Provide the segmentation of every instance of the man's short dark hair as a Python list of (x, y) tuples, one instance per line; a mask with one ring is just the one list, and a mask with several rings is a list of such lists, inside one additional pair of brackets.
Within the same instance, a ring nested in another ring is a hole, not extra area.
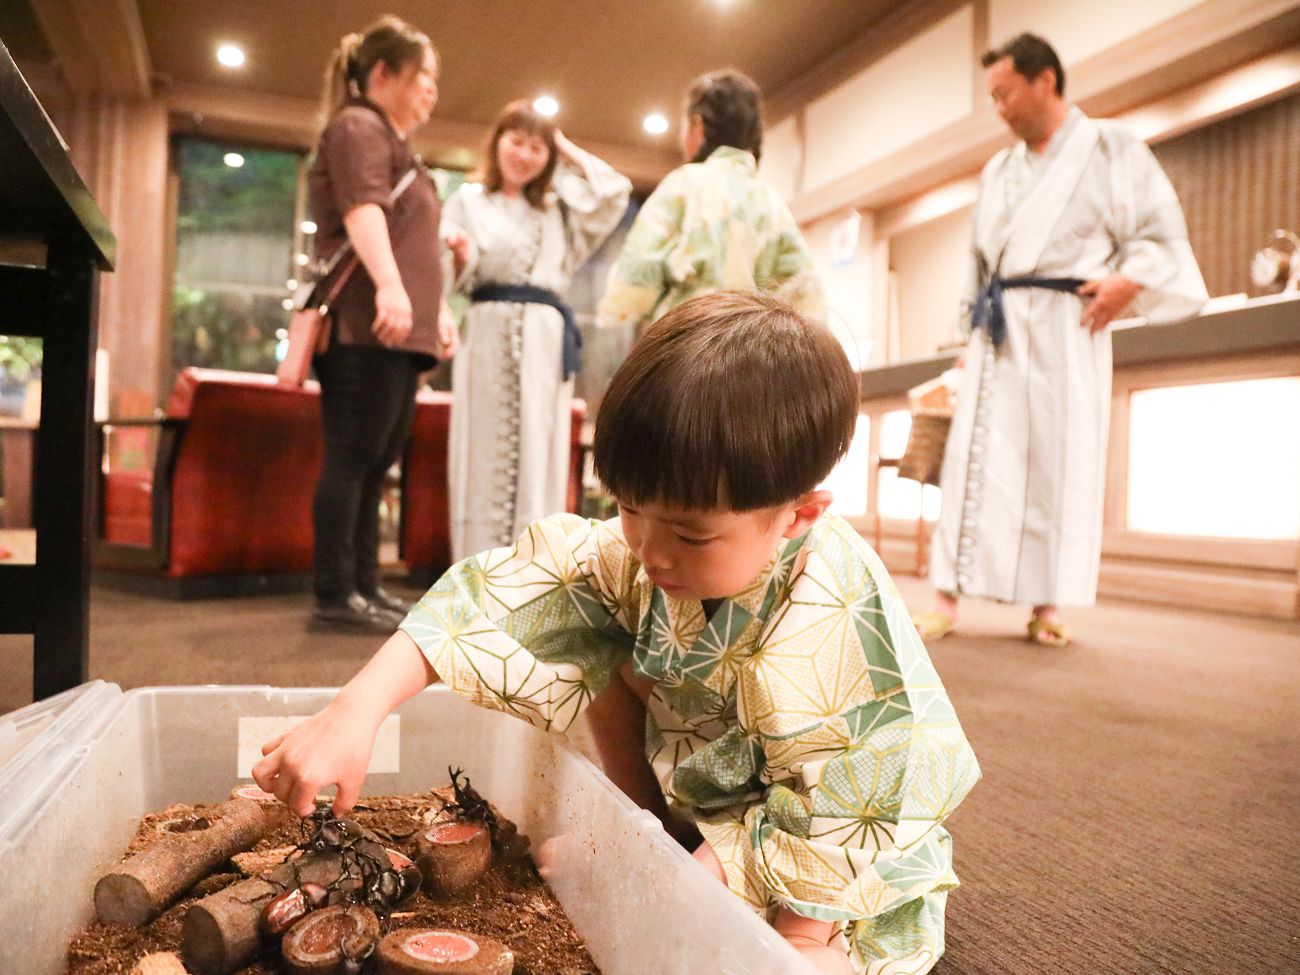
[(684, 302), (655, 322), (640, 339), (613, 378), (599, 407), (594, 436), (594, 467), (605, 488), (622, 503), (661, 503), (694, 510), (753, 511), (791, 502), (820, 485), (851, 444), (858, 415), (858, 381), (838, 340), (821, 324), (810, 321), (773, 296), (756, 292), (713, 292)]
[(1031, 81), (1038, 77), (1044, 70), (1051, 69), (1055, 71), (1055, 91), (1058, 96), (1063, 96), (1065, 88), (1065, 73), (1056, 51), (1044, 38), (1031, 33), (1022, 33), (996, 49), (987, 51), (981, 58), (982, 65), (987, 68), (1003, 58), (1011, 57), (1014, 70)]

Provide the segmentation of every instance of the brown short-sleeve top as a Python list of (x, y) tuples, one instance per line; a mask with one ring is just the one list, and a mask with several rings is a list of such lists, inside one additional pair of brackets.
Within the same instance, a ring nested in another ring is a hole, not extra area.
[[(317, 226), (316, 245), (318, 257), (327, 258), (347, 239), (342, 217), (360, 204), (376, 204), (387, 211), (390, 240), (399, 274), (412, 303), (413, 321), (410, 336), (398, 349), (432, 359), (437, 355), (436, 330), (442, 290), (439, 230), (440, 206), (434, 183), (421, 166), (418, 176), (391, 208), (387, 202), (392, 190), (417, 160), (408, 143), (398, 136), (380, 110), (364, 100), (351, 102), (332, 119), (323, 132), (308, 174), (308, 207)], [(364, 266), (358, 266), (332, 307), (336, 340), (342, 344), (380, 346), (371, 329), (375, 313), (375, 287)]]

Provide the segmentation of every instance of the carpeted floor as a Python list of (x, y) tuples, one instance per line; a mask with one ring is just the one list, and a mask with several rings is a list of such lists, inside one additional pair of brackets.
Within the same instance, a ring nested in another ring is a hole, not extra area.
[[(960, 631), (931, 650), (983, 767), (984, 779), (949, 821), (962, 886), (948, 899), (948, 954), (936, 975), (1003, 973), (1278, 975), (1300, 973), (1300, 723), (1300, 625), (1114, 603), (1070, 614), (1078, 642), (1066, 651), (1039, 650), (1020, 638), (1024, 620), (1016, 609), (971, 602)], [(333, 685), (346, 681), (378, 644), (370, 637), (310, 637), (302, 627), (307, 597), (285, 596), (173, 604), (96, 588), (92, 600), (91, 675), (128, 687), (191, 683)], [(30, 702), (31, 638), (0, 636), (0, 714)], [(905, 578), (898, 580), (914, 606), (925, 603), (926, 586)]]

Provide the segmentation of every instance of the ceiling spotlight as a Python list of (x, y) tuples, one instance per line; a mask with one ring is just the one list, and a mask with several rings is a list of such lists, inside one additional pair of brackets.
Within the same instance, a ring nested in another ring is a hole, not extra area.
[(553, 116), (557, 114), (559, 110), (559, 105), (556, 99), (549, 95), (542, 95), (535, 99), (533, 103), (533, 108), (540, 114), (544, 116)]
[(244, 156), (236, 152), (228, 152), (223, 157), (223, 161), (228, 167), (235, 168), (241, 168), (245, 162)]
[(303, 234), (313, 234), (317, 232), (317, 224), (313, 221), (309, 220), (305, 220), (300, 223), (300, 229)]
[(225, 67), (234, 68), (242, 67), (246, 60), (244, 51), (236, 44), (225, 43), (218, 46), (216, 56), (219, 63)]
[(295, 263), (299, 266), (306, 266), (309, 262), (308, 254), (302, 253), (298, 253), (295, 258)]
[(662, 114), (654, 113), (645, 117), (643, 121), (643, 127), (646, 132), (653, 135), (660, 135), (668, 131), (668, 121)]
[(294, 302), (292, 298), (284, 298), (281, 302), (281, 307), (286, 311), (292, 311), (294, 306)]

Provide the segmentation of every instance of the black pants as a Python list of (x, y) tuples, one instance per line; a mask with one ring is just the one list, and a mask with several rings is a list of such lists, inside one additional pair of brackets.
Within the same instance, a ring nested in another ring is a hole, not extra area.
[(379, 508), (385, 474), (401, 454), (411, 431), (419, 372), (416, 356), (376, 347), (335, 345), (312, 362), (321, 386), (324, 460), (314, 499), (314, 593), (321, 602), (343, 601), (353, 589), (370, 596), (378, 585)]

